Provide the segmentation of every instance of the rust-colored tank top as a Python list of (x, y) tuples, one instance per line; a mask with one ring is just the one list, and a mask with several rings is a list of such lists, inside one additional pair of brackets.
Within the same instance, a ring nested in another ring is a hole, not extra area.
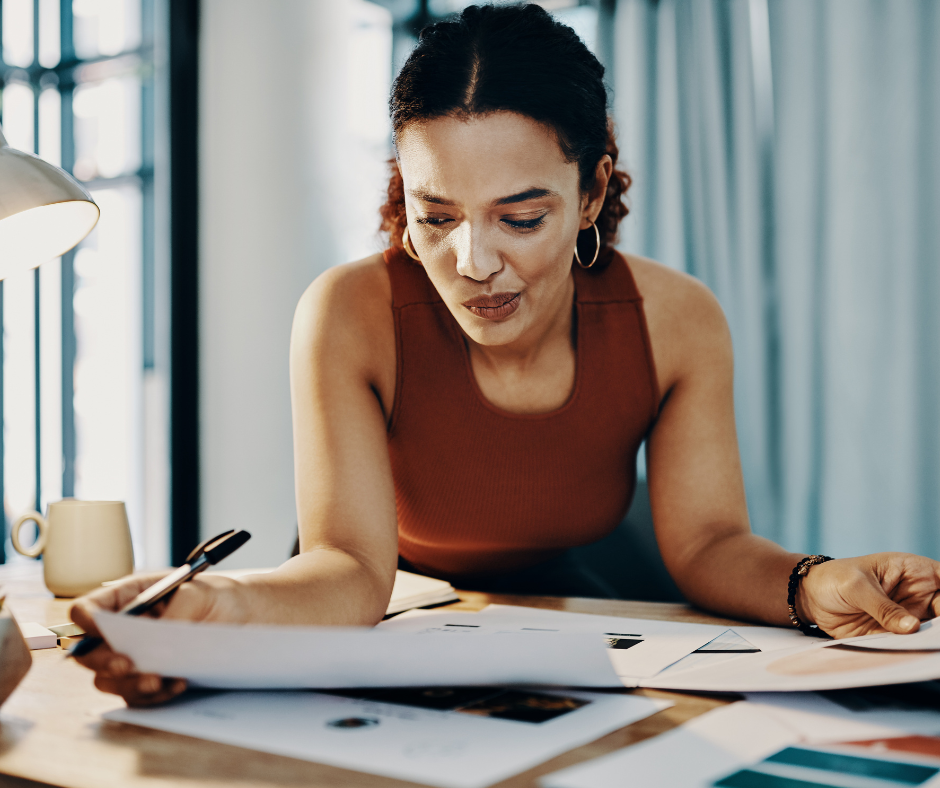
[(390, 249), (384, 253), (392, 289), (397, 358), (395, 398), (387, 433), (396, 496), (400, 555), (419, 571), (438, 576), (481, 575), (522, 569), (608, 535), (624, 517), (635, 488), (637, 452), (658, 411), (658, 390), (642, 302), (626, 260), (617, 253), (609, 266), (598, 274), (575, 267), (576, 376), (572, 394), (560, 410), (536, 415), (507, 413), (486, 400), (475, 381), (465, 337), (420, 265), (413, 262), (400, 250)]

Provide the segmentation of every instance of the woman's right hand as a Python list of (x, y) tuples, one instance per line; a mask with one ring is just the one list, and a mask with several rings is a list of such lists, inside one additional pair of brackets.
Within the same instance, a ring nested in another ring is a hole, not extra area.
[[(148, 706), (165, 702), (186, 690), (186, 682), (181, 679), (167, 679), (156, 675), (137, 672), (130, 658), (125, 655), (114, 652), (107, 642), (103, 642), (86, 656), (76, 658), (78, 662), (95, 673), (95, 686), (102, 691), (119, 695), (131, 706)], [(87, 637), (102, 637), (94, 621), (94, 613), (98, 610), (117, 611), (144, 590), (168, 573), (134, 575), (117, 584), (100, 589), (80, 598), (73, 604), (70, 614), (73, 621), (85, 631)]]
[[(105, 641), (86, 656), (77, 658), (77, 662), (95, 672), (95, 685), (99, 690), (123, 697), (129, 706), (148, 706), (164, 703), (186, 690), (186, 680), (138, 672), (128, 656), (114, 652)], [(244, 617), (244, 607), (238, 599), (240, 583), (227, 578), (199, 576), (179, 587), (168, 603), (158, 604), (148, 615), (158, 617), (202, 621), (208, 620), (238, 622)], [(102, 610), (113, 612), (119, 610), (140, 593), (168, 573), (164, 572), (130, 576), (119, 583), (95, 591), (76, 600), (71, 609), (71, 619), (91, 637), (102, 637), (94, 621), (94, 612)]]

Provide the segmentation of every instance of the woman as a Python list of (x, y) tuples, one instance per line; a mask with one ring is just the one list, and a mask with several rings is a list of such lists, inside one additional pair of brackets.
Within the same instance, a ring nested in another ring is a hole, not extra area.
[[(657, 538), (667, 568), (690, 602), (727, 615), (781, 625), (810, 623), (835, 636), (915, 631), (920, 619), (939, 614), (940, 563), (903, 553), (820, 562), (793, 584), (793, 609), (788, 608), (788, 582), (802, 558), (750, 532), (734, 425), (731, 340), (722, 312), (709, 291), (694, 279), (642, 258), (621, 256), (613, 248), (629, 178), (617, 168), (617, 151), (608, 121), (603, 69), (574, 33), (536, 6), (468, 8), (459, 19), (427, 28), (396, 82), (391, 103), (397, 158), (382, 221), (392, 244), (387, 253), (331, 269), (313, 282), (298, 306), (290, 348), (300, 554), (273, 573), (237, 581), (203, 576), (180, 589), (162, 615), (193, 620), (298, 624), (376, 624), (385, 612), (398, 563), (469, 586), (591, 594), (590, 581), (565, 559), (565, 549), (599, 539), (618, 525), (634, 492), (636, 450), (646, 438), (648, 477)], [(83, 661), (97, 673), (96, 686), (138, 704), (162, 702), (183, 689), (183, 683), (136, 674), (128, 660), (102, 646)], [(74, 619), (92, 632), (94, 608), (115, 609), (154, 579), (134, 579), (75, 603)]]

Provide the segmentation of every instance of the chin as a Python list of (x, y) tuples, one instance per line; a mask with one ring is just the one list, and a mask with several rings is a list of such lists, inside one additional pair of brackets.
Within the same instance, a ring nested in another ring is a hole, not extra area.
[(468, 314), (462, 319), (458, 318), (457, 322), (468, 338), (478, 345), (494, 347), (510, 344), (522, 334), (522, 322), (517, 318), (521, 317), (516, 313), (506, 320), (497, 322), (480, 319)]

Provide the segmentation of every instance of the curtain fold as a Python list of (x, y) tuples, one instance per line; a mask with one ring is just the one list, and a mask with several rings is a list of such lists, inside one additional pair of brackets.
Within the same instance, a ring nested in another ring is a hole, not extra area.
[(727, 315), (735, 344), (736, 413), (753, 529), (793, 549), (847, 555), (884, 550), (907, 550), (940, 557), (940, 55), (940, 4), (918, 0), (620, 0), (616, 10), (612, 75), (624, 162), (636, 179), (621, 247), (698, 276), (716, 293)]

